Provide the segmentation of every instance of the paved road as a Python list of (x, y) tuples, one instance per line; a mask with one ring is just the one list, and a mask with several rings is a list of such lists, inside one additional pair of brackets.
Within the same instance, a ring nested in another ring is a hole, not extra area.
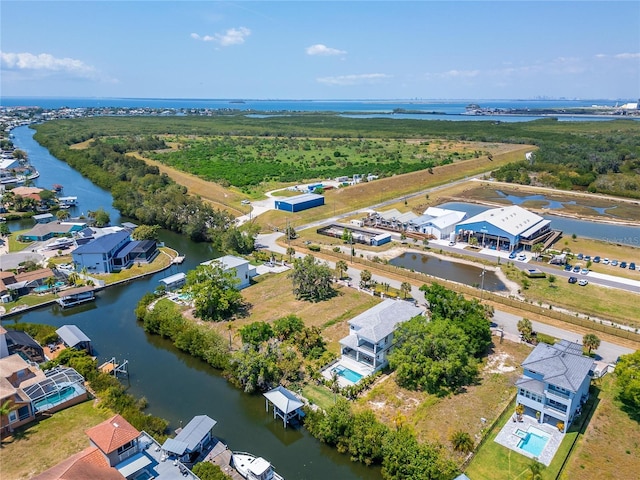
[[(517, 329), (517, 323), (522, 317), (499, 310), (495, 310), (493, 322), (504, 329), (505, 337), (513, 341), (519, 341), (519, 335)], [(597, 360), (609, 363), (614, 362), (621, 355), (633, 353), (631, 349), (609, 342), (602, 341), (597, 351)], [(581, 335), (566, 329), (562, 329), (557, 327), (538, 322), (532, 321), (534, 331), (575, 342), (581, 343)], [(256, 243), (264, 248), (280, 254), (286, 254), (286, 249), (276, 243), (277, 239), (284, 235), (278, 232), (270, 234), (263, 234), (258, 236)], [(371, 279), (381, 283), (388, 283), (391, 287), (399, 289), (401, 281), (374, 274)], [(347, 274), (352, 280), (352, 286), (357, 288), (361, 270), (349, 264)], [(425, 297), (418, 287), (412, 286), (411, 296), (421, 305), (426, 305)], [(331, 268), (335, 268), (335, 262), (326, 261)], [(303, 254), (297, 253), (296, 257), (301, 258)]]

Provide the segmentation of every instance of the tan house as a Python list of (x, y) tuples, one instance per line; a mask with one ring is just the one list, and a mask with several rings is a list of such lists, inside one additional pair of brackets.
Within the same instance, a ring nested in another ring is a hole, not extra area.
[(8, 401), (14, 407), (9, 414), (0, 418), (0, 434), (4, 436), (20, 426), (34, 420), (35, 416), (31, 398), (25, 392), (23, 389), (47, 379), (45, 375), (38, 367), (33, 367), (18, 354), (14, 354), (0, 359), (0, 405)]

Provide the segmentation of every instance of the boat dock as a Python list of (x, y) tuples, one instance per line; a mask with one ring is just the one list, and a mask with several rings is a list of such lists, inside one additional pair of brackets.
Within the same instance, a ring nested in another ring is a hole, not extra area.
[(222, 471), (224, 473), (234, 480), (244, 480), (242, 476), (231, 466), (231, 459), (232, 453), (224, 443), (218, 440), (211, 451), (204, 460), (217, 465)]
[(119, 372), (127, 375), (127, 377), (129, 376), (128, 369), (128, 360), (124, 360), (122, 364), (118, 364), (114, 356), (110, 360), (105, 362), (99, 366), (99, 370), (104, 373), (111, 374), (117, 377)]

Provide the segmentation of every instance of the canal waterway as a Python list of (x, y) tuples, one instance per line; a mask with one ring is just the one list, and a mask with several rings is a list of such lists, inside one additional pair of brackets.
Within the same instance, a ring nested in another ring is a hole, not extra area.
[[(251, 452), (269, 459), (285, 479), (380, 479), (380, 470), (350, 461), (349, 457), (317, 441), (304, 429), (284, 429), (281, 422), (266, 413), (264, 399), (261, 395), (248, 395), (230, 385), (217, 371), (206, 364), (179, 351), (166, 339), (146, 334), (135, 318), (134, 309), (140, 298), (157, 287), (159, 279), (174, 273), (195, 268), (200, 262), (220, 256), (209, 244), (192, 242), (187, 238), (168, 231), (162, 231), (159, 239), (186, 256), (184, 263), (149, 277), (102, 290), (94, 303), (64, 310), (56, 305), (11, 317), (2, 323), (25, 322), (42, 323), (57, 326), (74, 323), (91, 338), (100, 363), (114, 357), (119, 361), (128, 360), (130, 365), (129, 392), (138, 397), (145, 397), (149, 403), (148, 412), (169, 420), (173, 429), (186, 424), (194, 415), (205, 414), (218, 421), (214, 431), (231, 449)], [(110, 193), (100, 189), (42, 148), (32, 139), (33, 131), (24, 126), (12, 130), (16, 147), (25, 150), (41, 175), (36, 184), (50, 189), (53, 183), (63, 184), (65, 194), (77, 196), (83, 212), (102, 207), (110, 213), (113, 225), (122, 220), (118, 211), (114, 210)]]

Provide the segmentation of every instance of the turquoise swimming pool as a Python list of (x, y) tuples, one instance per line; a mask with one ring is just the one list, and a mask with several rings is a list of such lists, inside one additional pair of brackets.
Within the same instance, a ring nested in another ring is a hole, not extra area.
[(359, 374), (348, 368), (342, 366), (338, 366), (331, 371), (342, 377), (355, 384), (363, 378), (363, 375)]
[[(37, 293), (42, 293), (47, 291), (53, 288), (46, 285), (42, 285), (37, 287), (32, 290)], [(65, 282), (59, 281), (54, 284), (54, 287), (58, 287), (57, 288), (61, 287), (65, 285)]]
[(539, 457), (547, 443), (550, 437), (543, 432), (537, 429), (530, 429), (518, 444), (518, 448), (519, 448), (531, 454), (536, 457)]
[(36, 411), (49, 409), (64, 402), (70, 398), (77, 396), (76, 389), (72, 386), (69, 385), (62, 388), (57, 392), (53, 394), (34, 402), (34, 407)]

